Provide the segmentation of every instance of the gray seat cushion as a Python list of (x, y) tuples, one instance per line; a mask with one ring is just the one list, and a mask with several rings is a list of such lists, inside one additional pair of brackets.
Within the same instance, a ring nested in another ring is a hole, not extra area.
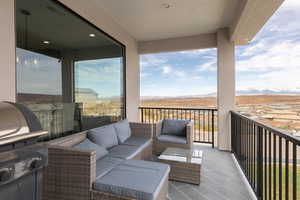
[(131, 136), (131, 131), (130, 126), (128, 120), (123, 120), (119, 122), (114, 124), (114, 126), (116, 130), (118, 140), (119, 144), (121, 144), (127, 139)]
[(156, 139), (161, 142), (177, 143), (178, 144), (187, 144), (187, 142), (186, 137), (177, 136), (169, 135), (161, 135), (156, 138)]
[(85, 141), (80, 142), (80, 143), (73, 146), (73, 148), (79, 149), (82, 150), (95, 150), (96, 152), (96, 160), (97, 160), (103, 157), (108, 154), (108, 152), (105, 148), (105, 147), (98, 145), (94, 143), (88, 139), (83, 140)]
[(131, 159), (139, 153), (142, 149), (142, 148), (138, 146), (123, 145), (119, 145), (114, 147), (109, 150), (108, 156), (117, 158), (126, 159)]
[(118, 145), (118, 141), (114, 126), (112, 125), (109, 125), (97, 128), (96, 128), (89, 130), (87, 135), (90, 140), (95, 143), (99, 145), (103, 146), (108, 149), (114, 146)]
[(175, 120), (165, 119), (164, 121), (163, 119), (162, 130), (161, 134), (164, 135), (168, 135), (181, 136), (186, 137), (186, 127), (189, 122), (191, 121), (187, 120)]
[(138, 146), (142, 146), (149, 143), (150, 141), (151, 143), (151, 139), (143, 137), (137, 136), (131, 136), (131, 137), (124, 141), (123, 144), (127, 145)]
[(97, 160), (96, 165), (96, 176), (97, 178), (102, 176), (106, 174), (108, 172), (114, 167), (118, 165), (124, 161), (123, 159), (117, 158), (106, 156), (101, 159)]
[(94, 186), (96, 190), (130, 198), (145, 200), (151, 200), (155, 199), (158, 195), (163, 185), (164, 181), (168, 178), (169, 170), (169, 166), (164, 164), (152, 162), (136, 160), (128, 160), (115, 167), (110, 171), (103, 176), (96, 179)]
[(148, 161), (138, 160), (125, 160), (120, 164), (123, 166), (130, 166), (143, 168), (147, 168), (155, 170), (165, 171), (169, 171), (170, 169), (169, 165), (157, 162)]

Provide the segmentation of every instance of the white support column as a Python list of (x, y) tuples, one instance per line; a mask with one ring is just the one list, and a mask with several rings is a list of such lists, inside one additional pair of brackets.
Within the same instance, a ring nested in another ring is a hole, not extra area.
[(228, 29), (222, 29), (218, 31), (217, 36), (218, 60), (218, 146), (219, 150), (231, 151), (231, 143), (230, 122), (230, 115), (229, 111), (235, 109), (235, 47), (233, 42), (230, 42), (229, 37)]
[(0, 101), (9, 101), (16, 102), (16, 86), (15, 81), (16, 83), (15, 60), (16, 62), (15, 53), (15, 13), (15, 6), (13, 0), (0, 0), (0, 23), (1, 27), (0, 32)]
[(131, 46), (126, 48), (126, 101), (126, 111), (128, 120), (134, 122), (138, 122), (140, 121), (139, 110), (138, 108), (140, 104), (140, 72), (139, 59), (139, 55), (137, 49), (137, 45), (133, 45)]

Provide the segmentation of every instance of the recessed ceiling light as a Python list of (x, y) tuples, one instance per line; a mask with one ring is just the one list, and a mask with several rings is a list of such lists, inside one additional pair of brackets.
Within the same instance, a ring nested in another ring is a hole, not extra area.
[(89, 33), (89, 37), (95, 37), (95, 34), (91, 33), (90, 35)]
[(167, 3), (164, 3), (160, 5), (162, 6), (162, 7), (167, 9), (171, 7), (171, 5)]
[(46, 41), (43, 41), (44, 44), (50, 44), (50, 41), (44, 40)]

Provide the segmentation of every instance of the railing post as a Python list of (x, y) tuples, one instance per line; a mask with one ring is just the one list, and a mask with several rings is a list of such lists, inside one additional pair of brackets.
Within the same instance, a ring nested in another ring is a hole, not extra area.
[(214, 120), (214, 113), (215, 111), (214, 110), (210, 111), (212, 112), (212, 148), (214, 148), (214, 125), (215, 127)]
[(230, 117), (231, 121), (231, 152), (233, 152), (234, 154), (235, 150), (235, 140), (234, 142), (235, 136), (235, 122), (234, 115), (231, 111)]
[(258, 200), (262, 200), (263, 198), (263, 128), (259, 126), (258, 125), (257, 146), (257, 181), (257, 196)]
[(144, 109), (142, 108), (140, 108), (141, 114), (141, 120), (143, 124), (144, 121)]
[(299, 199), (297, 197), (297, 145), (295, 144), (293, 144), (293, 151), (292, 149), (293, 154), (292, 159), (293, 157), (293, 165), (292, 169), (293, 179), (292, 178), (293, 182), (293, 200)]
[(241, 154), (242, 156), (241, 151), (242, 138), (241, 136), (242, 132), (241, 121), (242, 123), (242, 118), (238, 118), (238, 129), (237, 133), (238, 139), (238, 158), (240, 162), (242, 159)]

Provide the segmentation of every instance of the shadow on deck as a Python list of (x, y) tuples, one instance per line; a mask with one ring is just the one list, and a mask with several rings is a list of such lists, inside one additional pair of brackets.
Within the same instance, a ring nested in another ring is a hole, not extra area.
[(231, 153), (218, 151), (217, 149), (212, 149), (211, 145), (195, 144), (194, 147), (195, 148), (203, 150), (203, 162), (201, 172), (201, 182), (199, 186), (197, 185), (187, 184), (179, 182), (171, 181), (169, 185), (169, 200), (197, 200), (199, 199), (204, 200), (250, 200), (251, 198), (250, 194), (246, 186), (243, 181), (241, 176), (232, 158)]

